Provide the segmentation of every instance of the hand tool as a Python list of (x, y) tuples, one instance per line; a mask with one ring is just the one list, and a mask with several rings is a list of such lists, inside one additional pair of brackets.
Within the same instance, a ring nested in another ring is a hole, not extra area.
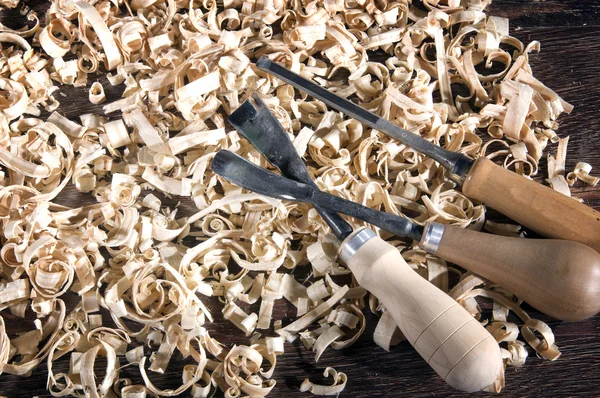
[[(353, 272), (359, 283), (380, 299), (410, 342), (435, 371), (451, 386), (464, 391), (478, 391), (493, 383), (500, 373), (502, 362), (499, 350), (492, 336), (459, 305), (448, 296), (414, 272), (403, 259), (398, 250), (380, 238), (370, 229), (361, 229), (352, 233), (352, 227), (335, 212), (329, 212), (316, 206), (341, 242), (340, 257)], [(303, 161), (298, 155), (287, 134), (259, 97), (255, 95), (256, 107), (248, 100), (229, 117), (229, 121), (274, 165), (289, 175), (313, 185), (315, 192), (320, 192), (314, 184)], [(253, 171), (267, 172), (266, 176), (280, 177), (257, 166), (247, 167), (249, 162), (229, 152), (220, 151), (212, 162), (211, 168), (218, 174), (241, 186), (251, 189), (270, 183), (269, 179), (261, 181), (262, 176), (254, 175)], [(414, 227), (408, 234), (416, 236), (421, 234), (421, 227), (400, 222), (403, 226)], [(248, 181), (252, 187), (245, 186)]]
[[(573, 321), (587, 319), (600, 311), (600, 254), (585, 245), (570, 241), (542, 239), (526, 239), (493, 235), (436, 223), (427, 223), (424, 228), (406, 218), (378, 211), (335, 197), (321, 207), (315, 206), (341, 242), (352, 232), (352, 227), (335, 212), (339, 212), (361, 219), (399, 236), (405, 236), (417, 241), (424, 250), (481, 275), (503, 286), (540, 311), (557, 319)], [(316, 197), (328, 196), (317, 188), (283, 127), (258, 95), (254, 95), (229, 116), (230, 123), (272, 164), (279, 169), (284, 176), (296, 181), (308, 184), (315, 189), (310, 201), (317, 205)], [(277, 186), (272, 186), (268, 195), (280, 191)]]
[[(416, 273), (403, 259), (398, 249), (378, 237), (373, 230), (365, 228), (354, 232), (342, 242), (339, 254), (340, 259), (349, 267), (359, 284), (375, 295), (385, 307), (409, 342), (428, 363), (448, 384), (457, 389), (468, 392), (478, 391), (494, 383), (501, 373), (502, 359), (498, 344), (490, 333), (457, 302)], [(319, 205), (329, 206), (330, 195), (320, 195), (318, 190), (308, 185), (285, 178), (261, 168), (229, 151), (220, 150), (214, 158), (210, 167), (215, 173), (235, 184), (264, 195), (285, 199), (310, 201), (316, 198)]]
[(411, 132), (383, 119), (351, 102), (261, 56), (256, 65), (260, 68), (285, 82), (368, 126), (393, 138), (432, 158), (449, 171), (453, 180), (462, 185), (462, 191), (467, 197), (478, 200), (544, 236), (581, 242), (600, 252), (600, 212), (560, 193), (497, 165), (487, 158), (471, 159), (464, 155), (444, 149)]

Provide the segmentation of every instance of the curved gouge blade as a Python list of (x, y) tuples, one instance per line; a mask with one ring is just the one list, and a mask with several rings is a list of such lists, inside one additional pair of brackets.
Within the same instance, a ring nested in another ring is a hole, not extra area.
[(227, 150), (220, 150), (211, 163), (211, 169), (217, 174), (237, 185), (266, 196), (287, 200), (294, 200), (319, 206), (331, 211), (344, 213), (360, 219), (389, 231), (399, 236), (406, 236), (418, 241), (422, 234), (422, 228), (416, 225), (407, 219), (371, 209), (351, 201), (325, 193), (309, 185), (289, 179), (268, 171)]
[(313, 185), (313, 182), (304, 163), (297, 153), (286, 131), (258, 95), (254, 95), (243, 103), (228, 117), (229, 121), (243, 137), (247, 139), (268, 161), (276, 167), (288, 178), (301, 182)]
[(263, 195), (280, 199), (295, 200), (303, 202), (311, 202), (313, 196), (316, 190), (309, 185), (291, 180), (268, 171), (254, 164), (234, 153), (226, 150), (220, 150), (215, 156), (211, 164), (211, 169), (217, 174), (237, 185)]
[[(255, 94), (230, 115), (228, 119), (238, 132), (243, 136), (272, 164), (280, 170), (283, 175), (291, 179), (308, 184), (317, 188), (310, 176), (306, 166), (298, 154), (287, 133), (257, 94)], [(353, 232), (352, 228), (337, 212), (330, 212), (316, 206), (317, 210), (323, 219), (330, 227), (333, 233), (339, 240), (343, 240)]]

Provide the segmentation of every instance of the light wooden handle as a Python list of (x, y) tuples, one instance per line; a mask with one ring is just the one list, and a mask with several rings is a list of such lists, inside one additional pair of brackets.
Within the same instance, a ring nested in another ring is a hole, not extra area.
[(518, 222), (547, 237), (575, 241), (585, 244), (600, 252), (600, 212), (593, 209), (548, 187), (516, 174), (495, 164), (490, 159), (480, 158), (473, 165), (463, 184), (463, 193), (468, 197), (478, 200)]
[[(499, 377), (502, 367), (502, 360), (498, 344), (488, 331), (462, 307), (450, 297), (413, 271), (403, 259), (398, 250), (376, 236), (363, 243), (350, 258), (343, 258), (360, 284), (376, 296), (383, 304), (407, 339), (436, 372), (452, 387), (467, 392), (479, 391), (493, 383)], [(355, 233), (344, 242), (347, 242), (354, 237)]]
[(583, 244), (564, 240), (528, 239), (500, 236), (472, 231), (446, 225), (436, 255), (485, 277), (496, 283), (505, 287), (532, 306), (544, 313), (557, 319), (569, 321), (583, 320), (600, 312), (600, 253)]

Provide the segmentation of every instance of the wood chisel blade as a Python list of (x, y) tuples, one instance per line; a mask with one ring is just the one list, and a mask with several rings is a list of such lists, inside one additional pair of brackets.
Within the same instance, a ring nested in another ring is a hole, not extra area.
[(255, 64), (261, 69), (302, 91), (323, 102), (327, 105), (349, 116), (374, 129), (380, 131), (437, 161), (450, 172), (457, 181), (462, 181), (467, 174), (473, 161), (464, 155), (446, 150), (424, 139), (418, 135), (402, 128), (376, 115), (322, 87), (290, 71), (265, 57), (261, 57)]
[[(259, 96), (254, 94), (251, 99), (246, 100), (239, 108), (230, 115), (228, 119), (241, 135), (247, 139), (269, 162), (279, 169), (284, 176), (316, 187), (303, 161), (298, 154), (286, 131)], [(334, 234), (341, 242), (353, 232), (352, 227), (337, 213), (328, 211), (316, 206), (318, 212), (331, 229)]]
[(375, 210), (345, 199), (323, 192), (307, 184), (292, 180), (266, 170), (233, 153), (226, 150), (222, 150), (217, 153), (212, 162), (211, 169), (217, 174), (235, 184), (252, 191), (274, 198), (304, 202), (312, 204), (334, 212), (340, 212), (360, 219), (400, 236), (405, 236), (417, 241), (421, 239), (423, 228), (404, 218)]

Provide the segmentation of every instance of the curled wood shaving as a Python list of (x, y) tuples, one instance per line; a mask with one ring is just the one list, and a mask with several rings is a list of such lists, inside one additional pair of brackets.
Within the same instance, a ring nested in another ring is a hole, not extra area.
[(91, 103), (95, 104), (99, 104), (104, 102), (106, 98), (103, 87), (100, 83), (96, 82), (94, 82), (91, 86), (89, 92), (89, 99)]
[[(461, 281), (449, 294), (468, 310), (474, 309), (476, 317), (480, 312), (480, 308), (469, 308), (470, 299), (477, 297), (484, 297), (494, 300), (495, 305), (515, 313), (524, 323), (521, 329), (522, 338), (541, 356), (546, 359), (553, 360), (557, 359), (561, 354), (558, 348), (554, 343), (554, 334), (546, 323), (536, 319), (531, 319), (527, 313), (520, 307), (520, 302), (514, 300), (514, 296), (500, 289), (494, 290), (476, 288), (486, 281), (468, 272)], [(514, 342), (519, 333), (515, 324), (502, 322), (492, 324), (488, 329), (499, 342), (507, 341)], [(515, 348), (513, 343), (513, 352), (510, 357), (504, 358), (521, 366), (524, 364), (527, 355), (522, 348)], [(542, 339), (537, 338), (536, 331), (542, 336)]]
[(374, 332), (373, 337), (374, 342), (380, 347), (387, 351), (390, 351), (391, 347), (400, 343), (404, 338), (402, 333), (392, 318), (389, 312), (385, 311), (383, 312)]
[(332, 385), (323, 385), (312, 383), (309, 379), (305, 379), (300, 387), (300, 391), (304, 392), (307, 391), (315, 395), (337, 395), (343, 391), (346, 385), (347, 377), (345, 373), (337, 372), (333, 367), (327, 367), (323, 373), (324, 377), (332, 377), (333, 381)]
[(600, 180), (600, 178), (591, 176), (590, 173), (593, 167), (589, 164), (584, 162), (578, 162), (575, 167), (573, 171), (568, 174), (566, 178), (570, 186), (574, 185), (577, 180), (580, 180), (591, 186), (596, 186)]
[(344, 295), (349, 289), (346, 285), (340, 289), (326, 301), (307, 313), (291, 324), (281, 329), (276, 332), (290, 341), (294, 340), (294, 335), (321, 317), (333, 307)]
[(20, 0), (2, 0), (1, 2), (0, 0), (0, 5), (7, 8), (14, 8), (19, 4)]
[(567, 152), (568, 138), (570, 137), (566, 137), (558, 140), (558, 147), (556, 155), (548, 155), (548, 177), (547, 181), (551, 187), (567, 196), (572, 196), (569, 187), (569, 183), (566, 179), (565, 172), (565, 165)]

